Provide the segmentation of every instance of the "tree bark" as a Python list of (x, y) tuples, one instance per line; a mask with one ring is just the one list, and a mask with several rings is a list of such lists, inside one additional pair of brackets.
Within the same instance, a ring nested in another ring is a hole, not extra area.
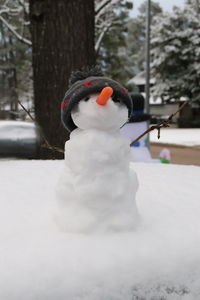
[[(32, 44), (33, 68), (35, 112), (36, 120), (42, 128), (43, 133), (50, 144), (54, 146), (63, 148), (65, 140), (68, 138), (68, 134), (61, 124), (60, 112), (61, 102), (68, 87), (68, 82), (71, 72), (82, 68), (86, 66), (92, 66), (95, 62), (94, 39), (94, 0), (89, 0), (85, 1), (79, 0), (30, 0), (30, 13)], [(44, 149), (40, 151), (40, 158), (58, 158), (63, 157), (61, 153), (52, 150), (44, 151)]]

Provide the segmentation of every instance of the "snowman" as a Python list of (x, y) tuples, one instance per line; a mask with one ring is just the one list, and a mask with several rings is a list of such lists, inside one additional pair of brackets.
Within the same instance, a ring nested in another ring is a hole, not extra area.
[(130, 151), (129, 140), (120, 133), (120, 129), (127, 121), (132, 109), (132, 103), (126, 89), (117, 82), (104, 76), (99, 72), (94, 69), (87, 72), (78, 72), (74, 73), (71, 81), (71, 86), (65, 95), (62, 105), (61, 115), (63, 124), (70, 133), (70, 140), (65, 143), (65, 159), (61, 177), (57, 187), (57, 197), (58, 209), (57, 220), (62, 229), (69, 232), (89, 233), (96, 232), (103, 233), (108, 232), (129, 231), (135, 229), (139, 220), (135, 197), (138, 189), (138, 181), (136, 173), (130, 166)]
[[(131, 117), (129, 118), (129, 122), (123, 126), (120, 130), (122, 134), (128, 138), (130, 143), (133, 141), (144, 132), (148, 129), (149, 124), (151, 117), (149, 114), (144, 113), (144, 104), (145, 100), (142, 94), (132, 93), (130, 94), (132, 101), (133, 105), (133, 109)], [(135, 143), (131, 145), (131, 161), (136, 162), (154, 162), (156, 161), (151, 158), (151, 155), (148, 146), (148, 136), (146, 135), (139, 139), (140, 140)]]

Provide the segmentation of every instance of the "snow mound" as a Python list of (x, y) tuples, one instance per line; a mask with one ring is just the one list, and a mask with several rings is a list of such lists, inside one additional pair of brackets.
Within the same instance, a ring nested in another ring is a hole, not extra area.
[(59, 231), (54, 218), (56, 203), (54, 191), (64, 161), (0, 161), (0, 254), (0, 299), (11, 300), (33, 300), (37, 299), (60, 300), (112, 300), (165, 299), (200, 299), (200, 205), (199, 188), (200, 168), (192, 166), (183, 166), (156, 164), (135, 163), (134, 168), (139, 178), (140, 187), (137, 196), (137, 203), (142, 219), (142, 223), (136, 231), (132, 232), (109, 234), (73, 234)]

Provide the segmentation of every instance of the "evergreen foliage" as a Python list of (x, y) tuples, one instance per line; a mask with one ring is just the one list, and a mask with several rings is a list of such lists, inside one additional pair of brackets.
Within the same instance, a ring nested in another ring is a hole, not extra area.
[[(131, 18), (128, 23), (128, 33), (126, 42), (127, 44), (127, 53), (132, 63), (132, 66), (134, 74), (136, 74), (145, 70), (145, 50), (146, 28), (146, 17), (147, 1), (143, 2), (139, 8), (139, 14), (136, 18)], [(159, 3), (152, 1), (151, 2), (151, 23), (154, 23), (154, 16), (162, 14), (162, 9), (159, 4)]]
[[(99, 50), (98, 61), (105, 73), (112, 78), (117, 80), (130, 89), (128, 90), (136, 91), (138, 87), (132, 86), (127, 86), (127, 82), (136, 74), (144, 70), (145, 66), (145, 42), (146, 20), (146, 8), (147, 2), (144, 2), (139, 8), (139, 16), (132, 18), (130, 18), (129, 14), (131, 7), (127, 1), (120, 1), (117, 9), (112, 10), (112, 14), (114, 14), (112, 25), (107, 31), (102, 39), (101, 46)], [(157, 2), (151, 1), (151, 10), (152, 22), (154, 22), (154, 16), (162, 13), (162, 10), (160, 6)]]
[[(120, 82), (125, 86), (127, 82), (134, 74), (131, 65), (131, 61), (127, 54), (127, 45), (126, 41), (127, 37), (129, 16), (129, 11), (132, 7), (131, 2), (129, 1), (119, 1), (117, 7), (113, 8), (112, 13), (112, 21), (110, 22), (110, 26), (105, 33), (100, 46), (97, 58), (97, 61), (106, 75)], [(96, 25), (96, 36), (98, 33), (98, 22)], [(108, 14), (104, 14), (104, 19), (108, 18)]]
[(162, 96), (167, 101), (176, 100), (180, 100), (181, 97), (187, 98), (191, 100), (200, 102), (200, 22), (197, 1), (188, 1), (184, 8), (175, 7), (171, 13), (166, 14), (161, 17), (157, 16), (152, 29), (152, 74), (156, 80), (156, 84), (153, 89), (154, 94)]

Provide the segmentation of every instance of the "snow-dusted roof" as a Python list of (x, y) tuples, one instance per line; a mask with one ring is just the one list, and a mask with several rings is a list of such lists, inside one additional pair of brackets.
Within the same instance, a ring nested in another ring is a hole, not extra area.
[[(128, 85), (132, 84), (139, 85), (137, 86), (141, 85), (145, 85), (146, 80), (145, 75), (146, 77), (146, 73), (147, 72), (143, 71), (139, 73), (127, 82)], [(150, 84), (154, 84), (155, 83), (155, 79), (154, 78), (150, 78)]]

